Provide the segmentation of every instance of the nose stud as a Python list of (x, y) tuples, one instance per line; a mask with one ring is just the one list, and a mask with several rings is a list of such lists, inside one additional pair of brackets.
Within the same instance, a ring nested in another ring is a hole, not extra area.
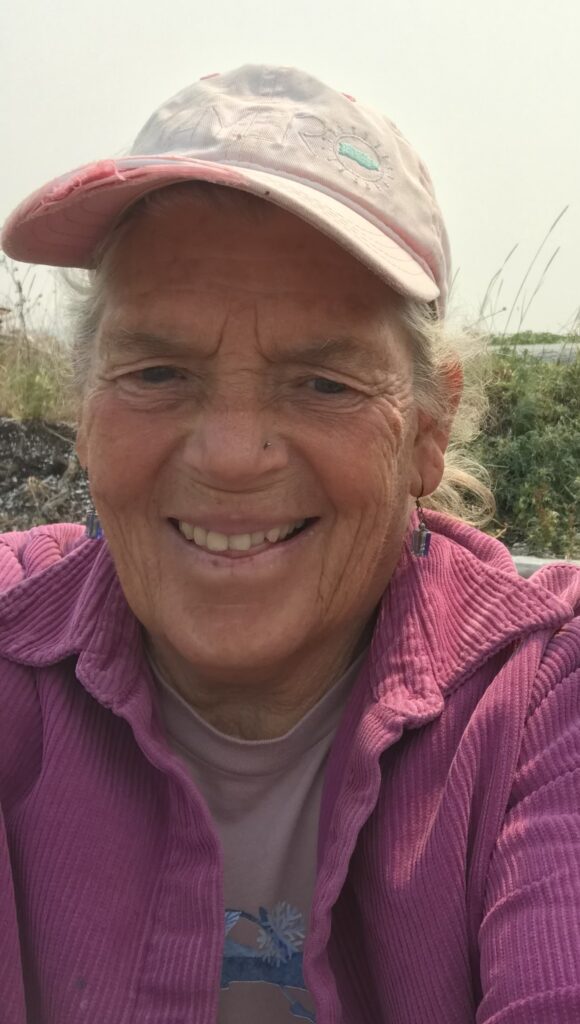
[(265, 450), (273, 445), (272, 444), (272, 443), (268, 441), (265, 441), (263, 445), (263, 449)]

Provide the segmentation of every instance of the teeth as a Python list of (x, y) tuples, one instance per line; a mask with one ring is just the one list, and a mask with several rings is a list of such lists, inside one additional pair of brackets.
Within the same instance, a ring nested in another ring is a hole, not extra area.
[(227, 550), (240, 551), (247, 551), (251, 548), (263, 545), (266, 540), (272, 544), (285, 539), (289, 535), (304, 525), (304, 519), (294, 523), (290, 523), (279, 527), (275, 527), (267, 531), (257, 531), (251, 534), (228, 535), (215, 531), (208, 531), (204, 528), (180, 521), (179, 526), (180, 531), (188, 541), (193, 541), (195, 545), (213, 552), (222, 552)]
[(210, 551), (223, 551), (228, 549), (228, 537), (224, 534), (212, 531), (207, 532), (206, 545)]
[(252, 543), (250, 534), (245, 534), (241, 535), (229, 536), (229, 547), (231, 550), (248, 551)]

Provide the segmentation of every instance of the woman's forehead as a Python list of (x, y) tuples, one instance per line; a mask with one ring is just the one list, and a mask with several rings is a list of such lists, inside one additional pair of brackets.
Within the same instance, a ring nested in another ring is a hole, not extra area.
[(236, 288), (205, 287), (193, 284), (185, 289), (159, 288), (133, 296), (121, 290), (105, 308), (100, 331), (101, 344), (110, 350), (138, 353), (169, 353), (176, 348), (209, 357), (221, 347), (240, 351), (256, 349), (276, 360), (299, 358), (303, 361), (316, 360), (317, 354), (354, 361), (357, 357), (366, 364), (381, 363), (394, 346), (400, 347), (402, 331), (396, 312), (386, 304), (365, 303), (358, 294), (351, 298), (346, 294), (315, 295), (313, 301), (301, 291), (283, 293), (240, 290)]
[(289, 212), (271, 204), (267, 216), (257, 220), (249, 217), (243, 207), (213, 208), (207, 209), (183, 200), (170, 208), (152, 212), (146, 210), (127, 226), (116, 248), (111, 265), (111, 283), (115, 289), (150, 291), (166, 287), (187, 289), (196, 283), (221, 289), (283, 294), (298, 291), (315, 296), (331, 295), (338, 301), (347, 294), (353, 304), (359, 296), (363, 306), (373, 299), (384, 305), (389, 295), (394, 296), (387, 285), (348, 252), (322, 233)]
[(131, 225), (116, 248), (107, 283), (102, 332), (107, 348), (140, 346), (144, 339), (186, 347), (193, 344), (211, 351), (222, 337), (237, 333), (239, 346), (255, 343), (269, 351), (282, 352), (299, 344), (310, 347), (328, 341), (360, 349), (366, 362), (374, 345), (381, 355), (398, 328), (398, 298), (385, 284), (336, 244), (283, 210), (273, 208), (272, 215), (257, 223), (238, 210), (202, 210), (186, 203), (152, 216), (145, 214)]

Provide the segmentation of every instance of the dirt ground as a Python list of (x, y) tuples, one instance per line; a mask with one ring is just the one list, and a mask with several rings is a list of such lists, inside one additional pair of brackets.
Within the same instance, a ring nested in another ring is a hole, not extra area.
[(7, 418), (0, 418), (0, 532), (28, 529), (32, 526), (53, 522), (84, 522), (88, 505), (88, 490), (85, 477), (74, 454), (74, 429), (66, 424), (49, 424), (39, 421), (23, 423)]

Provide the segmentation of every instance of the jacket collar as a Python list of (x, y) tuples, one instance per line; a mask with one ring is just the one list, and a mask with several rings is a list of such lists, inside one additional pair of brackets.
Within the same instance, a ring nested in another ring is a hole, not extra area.
[(132, 613), (123, 594), (108, 547), (104, 541), (85, 540), (59, 561), (0, 595), (0, 655), (22, 664), (39, 667), (53, 664), (73, 656), (79, 656), (78, 666), (83, 667), (82, 678), (91, 680), (90, 690), (101, 703), (114, 708), (123, 704), (135, 682), (143, 663), (140, 625)]
[[(417, 559), (410, 553), (409, 534), (396, 570), (385, 592), (371, 645), (368, 669), (364, 674), (375, 702), (412, 715), (434, 717), (442, 708), (444, 698), (460, 681), (509, 643), (533, 631), (562, 624), (574, 614), (569, 603), (540, 584), (519, 578), (508, 551), (499, 542), (446, 516), (430, 512), (429, 523), (433, 535), (429, 556)], [(81, 676), (98, 701), (117, 710), (134, 694), (143, 666), (141, 628), (126, 602), (105, 541), (85, 541), (56, 564), (0, 596), (0, 655), (23, 664), (38, 666), (52, 664), (72, 656), (80, 656)]]
[(371, 647), (371, 674), (375, 698), (385, 706), (401, 710), (400, 704), (422, 706), (425, 712), (443, 704), (443, 700), (460, 682), (508, 645), (539, 629), (558, 626), (572, 617), (573, 609), (567, 601), (539, 583), (519, 577), (508, 550), (497, 540), (439, 513), (429, 512), (429, 526), (433, 532), (429, 555), (419, 559), (412, 554), (409, 534), (395, 573), (384, 595)]

